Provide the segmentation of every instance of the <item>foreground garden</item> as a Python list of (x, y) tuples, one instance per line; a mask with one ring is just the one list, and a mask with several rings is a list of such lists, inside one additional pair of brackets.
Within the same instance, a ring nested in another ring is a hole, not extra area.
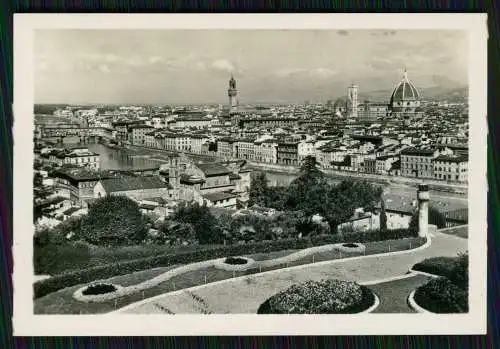
[[(363, 244), (364, 248), (362, 251), (353, 251), (330, 245), (332, 249), (327, 250), (324, 244), (320, 245), (322, 250), (301, 257), (299, 249), (291, 249), (273, 252), (239, 255), (253, 261), (252, 265), (240, 270), (233, 270), (228, 262), (229, 268), (222, 268), (218, 265), (209, 265), (172, 276), (158, 282), (152, 280), (174, 270), (182, 265), (174, 265), (136, 272), (125, 275), (109, 278), (103, 278), (97, 283), (107, 285), (117, 285), (121, 287), (133, 286), (145, 282), (141, 290), (134, 290), (128, 294), (102, 301), (81, 301), (74, 298), (75, 292), (85, 287), (85, 283), (81, 283), (52, 292), (34, 299), (35, 313), (58, 314), (83, 314), (108, 312), (132, 303), (161, 294), (217, 281), (295, 266), (303, 265), (337, 259), (369, 255), (413, 249), (418, 247), (425, 243), (425, 239), (419, 238), (406, 238), (397, 240), (381, 241), (376, 241)], [(63, 277), (54, 277), (52, 281), (60, 282)], [(49, 285), (50, 279), (41, 282), (42, 285)], [(85, 276), (75, 272), (75, 277)], [(286, 258), (293, 255), (297, 257), (287, 260)], [(238, 267), (245, 264), (237, 264)], [(226, 257), (221, 260), (226, 261)]]
[(390, 230), (383, 226), (376, 231), (338, 233), (332, 228), (349, 218), (356, 207), (373, 207), (380, 198), (381, 189), (362, 182), (345, 181), (337, 185), (328, 184), (309, 158), (304, 165), (300, 176), (287, 188), (267, 188), (265, 177), (259, 173), (253, 176), (250, 193), (250, 204), (254, 207), (271, 207), (277, 213), (270, 215), (250, 211), (237, 213), (224, 211), (215, 212), (205, 206), (187, 203), (180, 205), (168, 220), (162, 221), (141, 213), (136, 203), (125, 197), (108, 197), (97, 200), (89, 209), (89, 214), (80, 219), (70, 219), (54, 229), (42, 229), (35, 234), (35, 273), (53, 276), (34, 283), (35, 313), (102, 313), (159, 294), (211, 282), (295, 266), (337, 259), (413, 249), (425, 243), (425, 239), (418, 238), (416, 229)]
[(430, 274), (436, 276), (425, 284), (417, 288), (410, 298), (413, 303), (418, 310), (436, 313), (467, 313), (469, 309), (468, 297), (469, 293), (468, 254), (461, 254), (457, 257), (439, 257), (427, 259), (415, 265), (413, 270)]

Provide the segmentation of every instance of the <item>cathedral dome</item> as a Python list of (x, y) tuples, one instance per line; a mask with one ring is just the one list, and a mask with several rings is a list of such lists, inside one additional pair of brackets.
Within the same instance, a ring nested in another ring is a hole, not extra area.
[(420, 94), (416, 88), (408, 79), (406, 71), (402, 80), (395, 88), (391, 95), (390, 104), (394, 106), (394, 102), (411, 101), (416, 101), (420, 99)]

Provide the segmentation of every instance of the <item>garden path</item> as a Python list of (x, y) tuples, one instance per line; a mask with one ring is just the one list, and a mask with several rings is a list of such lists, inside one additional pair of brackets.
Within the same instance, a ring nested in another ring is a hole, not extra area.
[[(403, 253), (369, 256), (355, 259), (337, 260), (283, 269), (277, 271), (253, 275), (242, 278), (231, 279), (220, 282), (198, 286), (192, 289), (203, 302), (209, 306), (212, 313), (220, 314), (227, 313), (256, 313), (259, 306), (269, 297), (295, 283), (326, 278), (336, 278), (364, 283), (400, 276), (406, 274), (410, 267), (426, 258), (442, 256), (455, 256), (460, 252), (466, 252), (469, 240), (437, 232), (431, 235), (432, 242), (429, 247), (410, 251)], [(157, 306), (152, 308), (152, 304), (159, 304), (175, 313), (201, 313), (192, 297), (186, 296), (185, 290), (169, 293), (151, 298), (128, 306), (117, 311), (124, 313), (144, 313), (146, 309), (149, 314), (154, 312), (161, 313)]]

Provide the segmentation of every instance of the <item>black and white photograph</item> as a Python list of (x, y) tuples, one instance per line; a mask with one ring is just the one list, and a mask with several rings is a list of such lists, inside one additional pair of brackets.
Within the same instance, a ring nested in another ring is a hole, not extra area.
[(14, 328), (22, 335), (292, 334), (471, 334), (486, 331), (486, 16), (477, 14), (443, 15), (277, 15), (241, 15), (26, 15), (17, 17), (14, 64)]

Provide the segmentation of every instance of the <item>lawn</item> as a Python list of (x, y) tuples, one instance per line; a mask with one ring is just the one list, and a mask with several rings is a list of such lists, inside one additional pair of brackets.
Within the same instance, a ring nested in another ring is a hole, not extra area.
[(445, 234), (451, 235), (466, 239), (468, 238), (468, 226), (462, 226), (458, 227), (450, 228), (448, 229), (439, 231)]
[(411, 292), (428, 281), (430, 277), (422, 275), (418, 275), (408, 278), (387, 282), (366, 286), (379, 296), (380, 304), (372, 313), (415, 313), (415, 311), (408, 306), (407, 299)]
[[(74, 286), (55, 292), (34, 300), (36, 314), (88, 314), (105, 313), (138, 301), (175, 290), (183, 289), (199, 285), (241, 276), (279, 269), (291, 266), (308, 264), (313, 262), (312, 257), (308, 257), (292, 263), (265, 268), (253, 268), (249, 270), (238, 272), (226, 271), (211, 267), (188, 272), (174, 277), (165, 282), (141, 292), (119, 298), (111, 301), (99, 303), (86, 303), (73, 300), (72, 293), (83, 285)], [(392, 240), (388, 242), (376, 242), (366, 243), (366, 254), (373, 254), (387, 252), (390, 244), (391, 251), (408, 249), (411, 241), (413, 248), (423, 244), (425, 240), (420, 238), (410, 238), (398, 240)], [(115, 277), (105, 280), (123, 286), (133, 285), (150, 279), (173, 268), (173, 266), (158, 268)], [(317, 259), (315, 254), (314, 262), (350, 257), (355, 254), (338, 253), (338, 250), (333, 252), (319, 253)], [(269, 258), (278, 258), (293, 252), (289, 250), (267, 254)], [(249, 258), (261, 260), (267, 259), (262, 253), (248, 256)]]
[[(67, 272), (79, 270), (118, 262), (150, 257), (170, 253), (187, 252), (200, 249), (200, 245), (183, 246), (151, 245), (144, 244), (140, 245), (109, 247), (105, 247), (92, 245), (81, 242), (72, 243), (42, 247), (35, 247), (35, 271), (36, 275), (45, 274), (53, 276)], [(213, 247), (217, 245), (203, 245), (203, 249)]]

